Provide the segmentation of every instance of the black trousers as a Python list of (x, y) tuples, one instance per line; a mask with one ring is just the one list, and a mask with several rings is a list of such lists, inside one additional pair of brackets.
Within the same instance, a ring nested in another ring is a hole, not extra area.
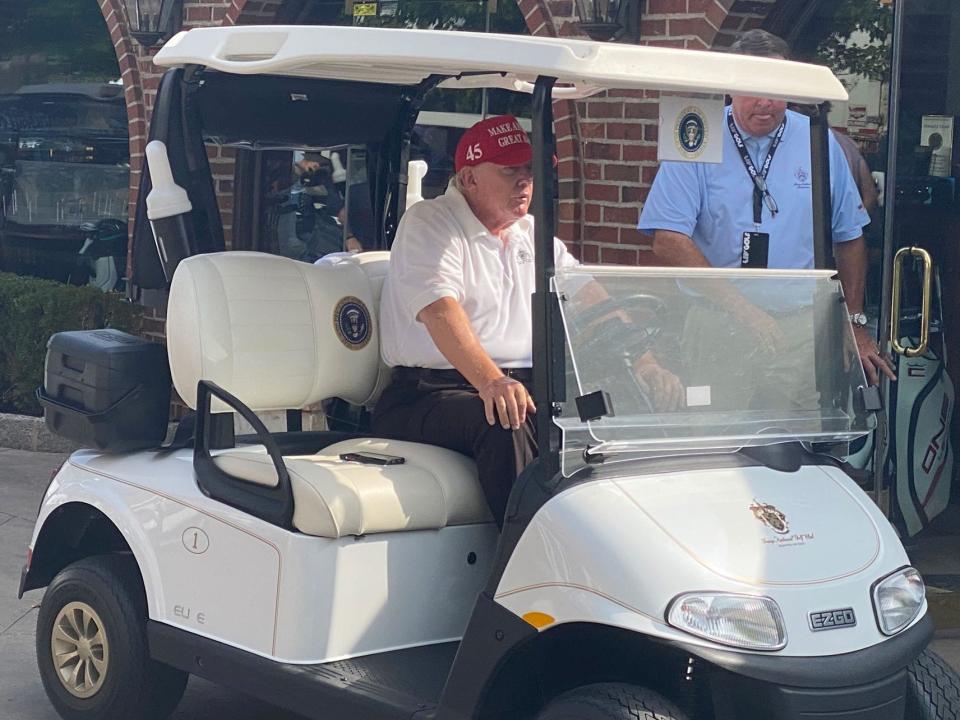
[[(376, 435), (390, 438), (438, 445), (473, 457), (477, 463), (480, 482), (495, 520), (502, 527), (507, 503), (512, 486), (518, 475), (537, 455), (535, 428), (531, 417), (517, 430), (503, 429), (499, 423), (492, 426), (487, 423), (483, 404), (478, 392), (457, 371), (414, 368), (394, 368), (391, 384), (385, 389), (372, 413), (372, 430)], [(504, 371), (523, 382), (530, 389), (529, 369)]]

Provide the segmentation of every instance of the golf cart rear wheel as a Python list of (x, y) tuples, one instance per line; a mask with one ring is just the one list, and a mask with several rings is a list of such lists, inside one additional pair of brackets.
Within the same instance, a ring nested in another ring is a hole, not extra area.
[(188, 679), (188, 674), (151, 660), (148, 653), (146, 635), (147, 617), (143, 587), (135, 563), (129, 556), (105, 555), (81, 560), (67, 567), (56, 576), (45, 593), (38, 616), (36, 640), (38, 667), (47, 695), (60, 716), (68, 720), (161, 720), (169, 715), (180, 701)]
[(911, 720), (939, 720), (960, 718), (960, 677), (942, 658), (927, 648), (908, 669), (907, 707), (905, 717)]
[(687, 716), (672, 703), (657, 693), (642, 687), (616, 683), (606, 683), (581, 687), (557, 697), (537, 716), (537, 720), (687, 720)]

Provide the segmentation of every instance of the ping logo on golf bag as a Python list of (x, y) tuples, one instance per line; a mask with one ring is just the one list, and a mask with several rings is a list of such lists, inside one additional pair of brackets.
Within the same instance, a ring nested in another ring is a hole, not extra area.
[(753, 504), (749, 506), (755, 517), (772, 530), (779, 534), (787, 534), (789, 531), (789, 524), (784, 513), (771, 504), (761, 503), (755, 499)]
[(808, 617), (810, 628), (814, 632), (857, 626), (854, 608), (843, 608), (834, 610), (811, 612)]
[(348, 296), (341, 299), (337, 304), (333, 313), (334, 326), (339, 339), (349, 350), (360, 350), (367, 345), (371, 336), (371, 318), (370, 313), (365, 304), (359, 298)]
[(949, 397), (945, 395), (942, 402), (939, 419), (939, 428), (928, 444), (921, 466), (926, 473), (930, 473), (941, 448), (941, 441), (945, 431), (948, 421), (950, 405)]

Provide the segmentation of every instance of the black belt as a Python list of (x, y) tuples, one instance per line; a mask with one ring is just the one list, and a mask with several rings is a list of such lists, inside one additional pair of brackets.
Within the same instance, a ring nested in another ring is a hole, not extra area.
[[(400, 366), (393, 368), (392, 380), (396, 382), (407, 383), (418, 383), (422, 382), (429, 385), (456, 385), (471, 386), (470, 382), (458, 371), (454, 369), (437, 369)], [(530, 383), (533, 379), (532, 368), (499, 368), (503, 374), (522, 383)]]

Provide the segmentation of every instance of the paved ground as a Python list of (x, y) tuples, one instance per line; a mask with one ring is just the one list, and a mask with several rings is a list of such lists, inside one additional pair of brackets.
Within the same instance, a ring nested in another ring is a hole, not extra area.
[[(51, 474), (64, 459), (64, 455), (0, 449), (0, 720), (58, 720), (44, 693), (35, 667), (34, 632), (38, 604), (43, 591), (30, 592), (22, 600), (17, 600), (16, 594), (26, 547), (30, 539), (38, 506)], [(177, 720), (304, 720), (299, 716), (288, 713), (193, 677), (185, 697), (172, 719)], [(914, 549), (922, 567), (947, 578), (960, 571), (960, 535), (944, 535), (920, 544)], [(960, 669), (960, 627), (940, 632), (933, 647), (956, 668)], [(948, 609), (944, 616), (948, 625), (953, 602), (952, 593), (943, 593), (940, 605)]]

